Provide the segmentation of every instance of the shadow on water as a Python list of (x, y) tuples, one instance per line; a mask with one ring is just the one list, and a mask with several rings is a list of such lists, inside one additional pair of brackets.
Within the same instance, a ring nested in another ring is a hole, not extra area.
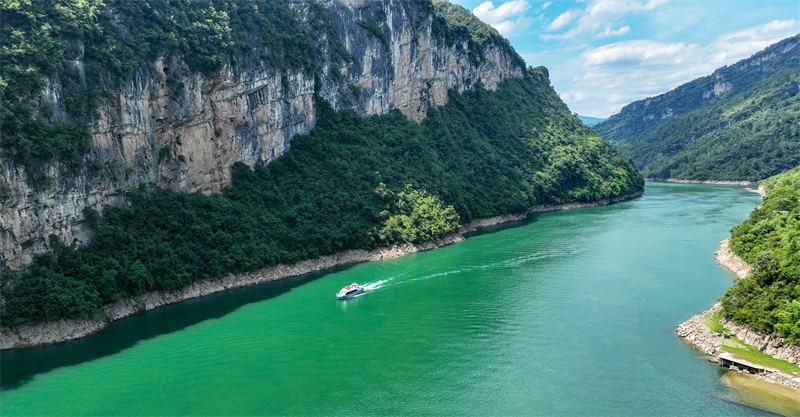
[[(61, 367), (72, 366), (117, 353), (133, 346), (138, 342), (180, 330), (204, 321), (222, 317), (245, 305), (276, 297), (304, 284), (329, 274), (346, 270), (353, 265), (347, 265), (320, 272), (227, 291), (166, 306), (118, 321), (97, 333), (80, 339), (56, 345), (7, 351), (0, 353), (0, 390), (7, 390), (21, 387), (32, 380), (35, 376)], [(520, 221), (512, 222), (481, 228), (464, 236), (471, 237), (492, 233), (502, 230), (531, 224), (537, 221), (543, 213), (535, 213)], [(604, 207), (605, 210), (625, 209), (630, 202), (624, 202)]]
[(315, 273), (227, 291), (166, 306), (115, 322), (106, 328), (95, 334), (77, 340), (55, 345), (6, 351), (0, 353), (0, 389), (5, 390), (17, 388), (31, 381), (34, 376), (62, 367), (75, 365), (117, 353), (133, 346), (138, 342), (183, 329), (206, 320), (222, 317), (245, 305), (276, 297), (290, 291), (295, 288), (329, 274), (346, 270), (353, 265), (347, 265)]
[[(553, 210), (555, 211), (538, 212), (527, 215), (524, 219), (520, 220), (507, 222), (489, 226), (483, 226), (472, 232), (464, 233), (465, 238), (475, 237), (511, 228), (515, 228), (532, 224), (538, 221), (542, 215), (546, 215), (563, 211), (564, 210)], [(634, 201), (640, 199), (641, 196), (628, 200), (606, 205), (584, 208), (587, 209), (601, 209), (607, 212), (610, 211), (627, 210)]]
[(507, 229), (519, 227), (531, 224), (537, 221), (541, 213), (534, 213), (521, 220), (502, 223), (494, 225), (481, 227), (474, 231), (465, 233), (464, 236), (466, 238), (475, 237), (487, 234), (495, 233), (495, 232)]

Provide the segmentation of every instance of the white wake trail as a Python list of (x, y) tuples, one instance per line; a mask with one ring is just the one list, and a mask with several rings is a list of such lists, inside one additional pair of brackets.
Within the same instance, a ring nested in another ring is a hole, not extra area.
[(392, 280), (394, 278), (386, 278), (388, 279), (381, 280), (371, 283), (365, 284), (364, 287), (366, 291), (370, 291), (378, 289), (384, 287), (384, 284)]

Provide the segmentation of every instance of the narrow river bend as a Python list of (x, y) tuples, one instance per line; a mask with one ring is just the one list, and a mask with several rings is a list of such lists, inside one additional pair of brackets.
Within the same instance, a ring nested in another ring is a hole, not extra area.
[[(238, 290), (172, 306), (119, 322), (97, 335), (64, 345), (2, 353), (0, 415), (248, 415), (279, 414), (312, 415), (463, 414), (565, 415), (764, 415), (768, 413), (723, 400), (728, 389), (717, 381), (722, 372), (673, 334), (674, 326), (712, 305), (731, 283), (734, 276), (715, 264), (713, 254), (719, 241), (757, 205), (760, 197), (739, 187), (650, 183), (643, 198), (610, 206), (541, 214), (517, 225), (482, 232), (457, 245), (393, 260), (357, 265), (324, 274)], [(336, 290), (354, 281), (371, 284), (365, 296), (343, 302), (334, 300)]]

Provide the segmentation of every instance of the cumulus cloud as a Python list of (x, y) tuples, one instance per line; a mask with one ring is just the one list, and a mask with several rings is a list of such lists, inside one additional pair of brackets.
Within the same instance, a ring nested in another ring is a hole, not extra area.
[(605, 38), (609, 37), (620, 36), (626, 34), (630, 31), (630, 26), (626, 25), (614, 30), (608, 27), (602, 32), (598, 33), (597, 36), (599, 38)]
[(588, 4), (584, 10), (575, 10), (566, 12), (555, 19), (546, 29), (556, 31), (566, 26), (576, 18), (574, 25), (566, 32), (559, 34), (548, 34), (540, 36), (545, 40), (573, 38), (582, 34), (594, 32), (606, 28), (601, 34), (609, 33), (599, 37), (618, 36), (628, 32), (631, 28), (623, 26), (616, 30), (622, 33), (614, 34), (610, 27), (621, 24), (624, 16), (628, 14), (634, 14), (653, 10), (669, 2), (669, 0), (649, 0), (645, 1), (635, 0), (594, 0)]
[(557, 30), (567, 25), (577, 16), (577, 12), (572, 10), (563, 13), (555, 19), (548, 25), (547, 29), (551, 31)]
[(552, 6), (552, 1), (547, 1), (541, 5), (541, 9), (543, 10), (547, 9), (551, 4)]
[(529, 3), (525, 0), (511, 0), (503, 3), (496, 7), (492, 1), (487, 1), (478, 5), (473, 11), (473, 14), (486, 23), (492, 26), (502, 35), (509, 35), (515, 30), (525, 27), (531, 22), (524, 14), (530, 7)]
[(579, 55), (580, 70), (573, 78), (573, 87), (561, 95), (576, 112), (597, 116), (607, 116), (618, 111), (624, 104), (649, 96), (660, 94), (688, 81), (711, 73), (717, 68), (743, 59), (776, 42), (797, 32), (800, 26), (795, 19), (775, 21), (722, 35), (706, 45), (678, 42), (661, 42), (650, 40), (632, 40), (608, 44), (585, 51)]

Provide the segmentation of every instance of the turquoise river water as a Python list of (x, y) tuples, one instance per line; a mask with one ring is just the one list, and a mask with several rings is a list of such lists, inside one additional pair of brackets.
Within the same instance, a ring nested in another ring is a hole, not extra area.
[[(610, 206), (541, 214), (514, 225), (483, 231), (456, 245), (388, 261), (368, 263), (188, 301), (118, 322), (96, 335), (63, 345), (2, 353), (0, 415), (241, 415), (284, 414), (303, 415), (484, 415), (769, 415), (765, 412), (727, 401), (729, 390), (717, 380), (724, 371), (707, 361), (674, 334), (674, 326), (712, 305), (731, 283), (734, 276), (713, 262), (718, 242), (758, 204), (758, 196), (739, 187), (648, 183), (644, 197)], [(354, 281), (368, 284), (366, 295), (343, 302), (333, 298), (338, 289)]]

